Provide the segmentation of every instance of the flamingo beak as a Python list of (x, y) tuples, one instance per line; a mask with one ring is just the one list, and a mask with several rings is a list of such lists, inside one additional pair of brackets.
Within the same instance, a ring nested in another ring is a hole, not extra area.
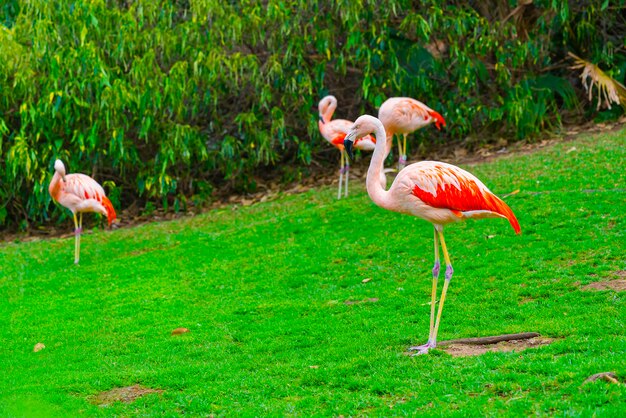
[(348, 156), (351, 161), (354, 160), (353, 147), (353, 142), (350, 138), (354, 135), (351, 133), (349, 134), (348, 134), (344, 140), (344, 147)]
[(325, 123), (323, 118), (322, 115), (319, 115), (319, 121), (323, 124)]

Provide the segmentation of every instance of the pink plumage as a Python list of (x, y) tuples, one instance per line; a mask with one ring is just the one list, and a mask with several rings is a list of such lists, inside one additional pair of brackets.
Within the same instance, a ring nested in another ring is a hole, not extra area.
[(116, 213), (110, 201), (107, 197), (103, 189), (95, 180), (88, 176), (80, 173), (70, 174), (65, 176), (65, 182), (59, 182), (58, 192), (55, 197), (52, 193), (52, 182), (50, 187), (52, 197), (62, 205), (70, 209), (73, 213), (86, 212), (94, 212), (103, 214), (107, 219), (109, 226), (116, 218)]
[(406, 136), (411, 133), (428, 125), (434, 123), (436, 128), (439, 130), (446, 125), (445, 119), (437, 112), (418, 100), (406, 97), (395, 97), (387, 100), (379, 107), (378, 118), (384, 125), (387, 137), (387, 155), (390, 151), (392, 146), (393, 135), (398, 134), (402, 134), (404, 138), (402, 144), (398, 141), (400, 167), (402, 168), (406, 162)]
[[(106, 216), (109, 226), (116, 218), (116, 214), (111, 202), (107, 197), (102, 187), (95, 180), (88, 176), (80, 173), (66, 174), (65, 166), (60, 160), (56, 160), (54, 166), (55, 172), (49, 186), (49, 191), (52, 198), (60, 204), (68, 209), (72, 212), (75, 224), (76, 243), (75, 244), (75, 263), (79, 262), (80, 240), (80, 235), (82, 231), (82, 213), (89, 212), (99, 213)], [(76, 214), (80, 214), (80, 225), (76, 217)]]

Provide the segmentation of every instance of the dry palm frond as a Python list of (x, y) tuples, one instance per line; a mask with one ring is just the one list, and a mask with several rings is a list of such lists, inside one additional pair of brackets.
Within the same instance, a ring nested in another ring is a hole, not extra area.
[(580, 76), (584, 87), (588, 93), (588, 97), (591, 102), (593, 95), (593, 87), (595, 84), (597, 91), (597, 110), (604, 103), (608, 109), (611, 109), (611, 103), (621, 104), (626, 109), (626, 87), (611, 77), (606, 74), (596, 65), (579, 57), (569, 51), (568, 54), (576, 63), (569, 68), (574, 69), (583, 69)]

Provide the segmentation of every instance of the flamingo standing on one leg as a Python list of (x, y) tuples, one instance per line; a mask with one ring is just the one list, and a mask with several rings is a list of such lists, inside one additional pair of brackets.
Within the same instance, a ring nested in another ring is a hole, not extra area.
[(439, 131), (446, 123), (444, 119), (441, 115), (424, 104), (412, 98), (400, 97), (387, 99), (381, 106), (378, 113), (378, 117), (383, 124), (388, 135), (387, 140), (388, 141), (387, 156), (392, 148), (393, 135), (398, 134), (403, 134), (403, 139), (402, 144), (398, 138), (399, 163), (399, 168), (402, 169), (405, 165), (407, 160), (406, 151), (406, 139), (408, 134), (424, 127), (434, 122), (436, 127)]
[[(345, 189), (344, 196), (348, 197), (349, 165), (349, 161), (344, 150), (344, 139), (353, 122), (348, 120), (340, 119), (331, 120), (333, 114), (337, 106), (337, 100), (334, 96), (330, 95), (323, 98), (318, 104), (319, 114), (319, 120), (318, 124), (320, 132), (325, 139), (339, 150), (341, 154), (340, 165), (340, 174), (337, 199), (340, 199), (342, 192), (342, 183), (344, 183), (344, 173), (345, 175)], [(354, 142), (354, 148), (366, 151), (372, 151), (375, 146), (375, 142), (371, 136), (365, 136)]]
[[(49, 192), (52, 198), (60, 204), (68, 209), (72, 212), (75, 225), (75, 264), (79, 264), (80, 242), (80, 235), (82, 231), (82, 216), (83, 212), (96, 212), (106, 216), (108, 221), (109, 227), (116, 216), (115, 211), (109, 199), (107, 198), (103, 189), (96, 181), (87, 175), (76, 173), (66, 175), (65, 167), (61, 160), (56, 159), (54, 166), (55, 172), (49, 186)], [(76, 213), (80, 213), (80, 223), (77, 219)]]
[[(377, 180), (383, 167), (386, 149), (386, 144), (379, 140), (376, 145), (368, 171), (366, 185), (369, 196), (376, 205), (389, 210), (419, 217), (434, 224), (434, 236), (435, 263), (432, 271), (433, 275), (429, 339), (425, 345), (410, 347), (410, 350), (417, 350), (419, 354), (427, 353), (429, 349), (436, 347), (436, 339), (447, 290), (453, 274), (453, 270), (444, 239), (443, 230), (444, 225), (470, 218), (502, 217), (508, 219), (517, 234), (521, 232), (519, 224), (511, 209), (499, 198), (495, 195), (477, 178), (465, 170), (443, 162), (425, 161), (411, 164), (399, 172), (389, 190), (385, 190)], [(348, 155), (352, 154), (351, 146), (353, 141), (362, 136), (374, 132), (375, 138), (385, 138), (385, 129), (381, 121), (369, 115), (364, 115), (357, 119), (344, 140), (345, 149)], [(436, 290), (440, 267), (439, 254), (439, 244), (441, 246), (446, 264), (445, 280), (435, 322)]]

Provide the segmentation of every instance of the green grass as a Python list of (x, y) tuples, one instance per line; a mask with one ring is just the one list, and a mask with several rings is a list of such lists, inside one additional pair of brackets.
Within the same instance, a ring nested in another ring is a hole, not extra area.
[[(626, 131), (586, 137), (528, 155), (514, 156), (468, 168), (500, 195), (520, 188), (521, 192), (506, 199), (521, 222), (523, 234), (516, 237), (505, 219), (472, 221), (448, 227), (446, 237), (455, 269), (440, 330), (440, 340), (532, 331), (557, 339), (553, 344), (517, 353), (489, 353), (479, 357), (454, 358), (439, 350), (418, 358), (402, 355), (410, 344), (425, 342), (428, 332), (432, 258), (432, 227), (424, 221), (382, 210), (371, 203), (361, 182), (353, 181), (351, 198), (335, 201), (335, 188), (324, 188), (245, 208), (222, 208), (197, 217), (83, 236), (81, 264), (74, 267), (72, 238), (0, 245), (0, 411), (3, 416), (179, 415), (278, 416), (344, 415), (509, 416), (529, 415), (572, 416), (618, 416), (626, 410), (626, 385), (582, 382), (593, 373), (615, 370), (622, 381), (626, 380), (626, 301), (623, 293), (581, 291), (581, 286), (594, 281), (613, 279), (619, 270), (625, 270)], [(105, 408), (92, 405), (88, 399), (99, 392), (136, 383), (165, 390), (128, 404), (117, 403)], [(192, 332), (174, 338), (169, 333), (176, 327), (188, 327)], [(377, 302), (346, 305), (344, 301), (377, 298)], [(46, 344), (44, 351), (32, 352), (37, 341)]]

